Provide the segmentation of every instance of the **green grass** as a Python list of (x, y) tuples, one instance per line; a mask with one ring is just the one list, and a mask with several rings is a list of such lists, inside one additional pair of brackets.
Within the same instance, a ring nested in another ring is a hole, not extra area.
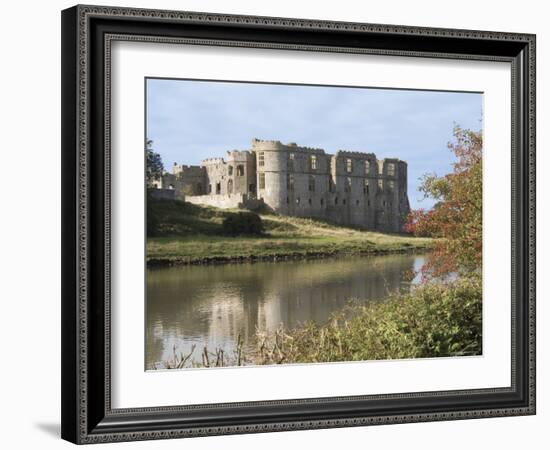
[(406, 235), (386, 234), (333, 225), (323, 221), (303, 218), (281, 216), (267, 213), (260, 214), (264, 227), (264, 235), (236, 236), (225, 235), (222, 228), (223, 219), (236, 211), (199, 206), (177, 201), (160, 201), (151, 203), (150, 209), (159, 222), (157, 236), (147, 238), (147, 257), (149, 262), (163, 263), (191, 263), (221, 260), (295, 258), (319, 256), (363, 254), (421, 250), (431, 247), (432, 240), (428, 238), (418, 238)]

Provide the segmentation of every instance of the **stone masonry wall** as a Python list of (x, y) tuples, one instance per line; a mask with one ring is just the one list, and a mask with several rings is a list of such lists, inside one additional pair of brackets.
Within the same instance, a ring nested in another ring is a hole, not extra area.
[(334, 155), (326, 154), (323, 149), (298, 146), (294, 143), (283, 144), (279, 141), (269, 141), (253, 139), (250, 151), (227, 151), (227, 158), (210, 158), (203, 161), (200, 166), (184, 166), (174, 165), (173, 174), (164, 174), (162, 188), (175, 189), (176, 196), (192, 203), (209, 205), (224, 208), (244, 208), (253, 209), (264, 205), (276, 212), (285, 215), (323, 219), (338, 224), (388, 232), (401, 232), (410, 208), (407, 193), (407, 163), (394, 158), (378, 160), (373, 153), (354, 152), (339, 150)]

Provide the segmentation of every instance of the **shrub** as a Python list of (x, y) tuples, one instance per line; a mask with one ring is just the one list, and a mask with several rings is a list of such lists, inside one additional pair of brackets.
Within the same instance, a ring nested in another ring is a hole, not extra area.
[(228, 216), (223, 220), (222, 227), (224, 232), (231, 235), (246, 234), (261, 234), (263, 231), (263, 224), (260, 216), (251, 212), (238, 212), (240, 213), (235, 213)]
[(434, 282), (419, 286), (409, 293), (395, 295), (384, 301), (363, 306), (352, 306), (333, 316), (331, 321), (323, 326), (310, 321), (293, 330), (280, 330), (270, 335), (259, 333), (258, 338), (258, 348), (255, 364), (264, 364), (326, 362), (413, 358), (478, 355), (482, 352), (482, 329), (481, 325), (482, 295), (480, 278), (469, 278), (446, 283)]

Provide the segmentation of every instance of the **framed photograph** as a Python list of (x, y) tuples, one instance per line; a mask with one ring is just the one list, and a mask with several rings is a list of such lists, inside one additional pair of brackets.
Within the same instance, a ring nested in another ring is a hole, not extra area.
[(523, 34), (76, 5), (62, 12), (62, 277), (62, 437), (76, 444), (535, 414), (535, 35)]

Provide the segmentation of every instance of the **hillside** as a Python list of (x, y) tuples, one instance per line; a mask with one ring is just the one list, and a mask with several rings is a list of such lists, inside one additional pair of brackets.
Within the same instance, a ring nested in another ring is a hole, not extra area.
[(150, 205), (150, 214), (156, 222), (157, 231), (154, 237), (149, 237), (147, 243), (147, 259), (149, 265), (206, 263), (290, 259), (413, 251), (420, 251), (431, 246), (432, 240), (427, 238), (418, 238), (406, 235), (386, 234), (333, 225), (322, 221), (303, 218), (280, 216), (268, 213), (260, 213), (264, 228), (264, 235), (232, 236), (223, 233), (222, 223), (224, 219), (238, 211), (199, 206), (179, 201), (153, 201)]

